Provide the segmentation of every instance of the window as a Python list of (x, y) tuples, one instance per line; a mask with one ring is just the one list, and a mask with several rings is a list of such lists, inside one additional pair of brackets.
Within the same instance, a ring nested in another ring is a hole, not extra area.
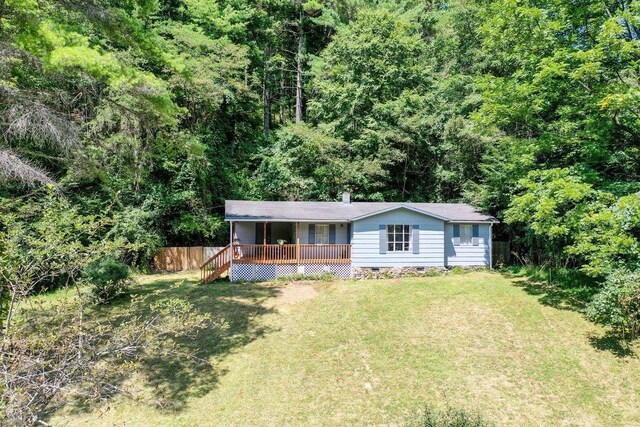
[(316, 224), (315, 229), (315, 243), (318, 244), (329, 244), (329, 232), (330, 228), (328, 224)]
[(405, 252), (410, 250), (410, 225), (387, 225), (387, 250), (390, 252)]
[(472, 230), (472, 225), (460, 225), (460, 241), (461, 245), (471, 245), (472, 243), (472, 239), (473, 235)]

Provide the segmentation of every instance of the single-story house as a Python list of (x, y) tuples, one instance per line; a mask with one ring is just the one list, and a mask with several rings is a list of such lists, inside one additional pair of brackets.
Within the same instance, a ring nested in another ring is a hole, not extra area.
[(470, 204), (452, 203), (351, 202), (349, 193), (344, 193), (342, 202), (292, 202), (227, 200), (225, 207), (225, 220), (230, 223), (230, 244), (202, 265), (202, 277), (204, 281), (213, 280), (228, 270), (231, 281), (272, 279), (282, 275), (331, 273), (339, 277), (351, 277), (358, 270), (377, 271), (392, 268), (423, 270), (429, 268), (443, 268), (457, 266), (480, 266), (491, 267), (492, 225), (498, 221), (492, 216), (479, 212)]

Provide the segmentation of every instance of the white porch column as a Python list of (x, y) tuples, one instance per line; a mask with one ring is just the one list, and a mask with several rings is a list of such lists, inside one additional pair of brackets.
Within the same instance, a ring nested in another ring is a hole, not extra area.
[(233, 221), (230, 221), (230, 245), (229, 243), (230, 251), (230, 258), (229, 273), (229, 277), (230, 281), (233, 281), (232, 273), (233, 271), (234, 245), (233, 247), (234, 233), (234, 226)]

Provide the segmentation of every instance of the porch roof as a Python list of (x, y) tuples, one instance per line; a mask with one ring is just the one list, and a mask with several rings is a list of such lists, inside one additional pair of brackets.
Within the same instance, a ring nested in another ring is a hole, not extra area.
[(461, 203), (406, 203), (384, 202), (353, 202), (349, 203), (337, 202), (309, 202), (267, 201), (227, 200), (225, 204), (225, 220), (231, 221), (299, 222), (349, 222), (380, 213), (400, 208), (405, 208), (449, 222), (499, 222), (492, 216), (478, 212), (472, 205)]

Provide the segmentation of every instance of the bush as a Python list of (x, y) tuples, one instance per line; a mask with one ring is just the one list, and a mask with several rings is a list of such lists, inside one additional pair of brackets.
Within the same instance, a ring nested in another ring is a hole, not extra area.
[(587, 308), (587, 315), (590, 320), (608, 327), (623, 338), (627, 337), (631, 339), (637, 338), (640, 331), (640, 271), (633, 272), (622, 270), (609, 275), (602, 290), (597, 294)]
[(452, 274), (464, 274), (468, 272), (466, 269), (460, 266), (455, 266), (450, 270)]
[(129, 266), (118, 260), (110, 257), (106, 257), (98, 260), (90, 265), (83, 271), (83, 278), (91, 284), (91, 296), (93, 301), (97, 304), (105, 304), (127, 292), (130, 282), (130, 275)]
[(325, 272), (317, 274), (305, 274), (299, 273), (288, 275), (284, 275), (280, 276), (275, 280), (280, 281), (320, 281), (327, 282), (331, 281), (336, 280), (336, 276), (329, 272)]
[(487, 427), (491, 425), (479, 415), (458, 409), (448, 408), (445, 410), (439, 411), (427, 406), (421, 414), (417, 422), (413, 425), (421, 427)]

